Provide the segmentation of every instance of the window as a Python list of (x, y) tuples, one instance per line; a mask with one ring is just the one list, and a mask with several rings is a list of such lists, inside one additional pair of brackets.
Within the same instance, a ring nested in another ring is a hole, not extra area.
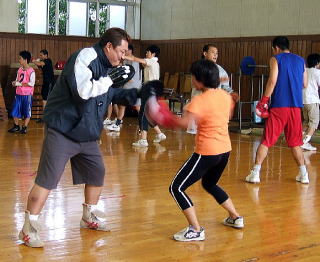
[(86, 30), (87, 26), (87, 3), (74, 2), (70, 2), (69, 5), (69, 35), (71, 35), (86, 36), (87, 34)]
[(19, 12), (18, 17), (18, 32), (21, 33), (25, 33), (25, 26), (26, 10), (26, 0), (19, 0), (18, 3)]
[(101, 36), (106, 30), (106, 29), (110, 27), (108, 26), (109, 22), (109, 9), (107, 4), (100, 4), (99, 15), (99, 28), (98, 35), (96, 36)]
[(47, 1), (43, 0), (28, 0), (27, 3), (27, 33), (31, 33), (46, 34), (47, 32)]
[(110, 27), (118, 27), (124, 29), (125, 29), (125, 22), (126, 10), (125, 6), (110, 5)]
[(139, 5), (142, 0), (53, 0), (17, 0), (19, 5), (18, 30), (19, 33), (36, 33), (56, 35), (74, 35), (94, 37), (100, 37), (109, 27), (119, 27), (126, 30), (134, 38), (139, 38), (140, 20), (140, 14)]

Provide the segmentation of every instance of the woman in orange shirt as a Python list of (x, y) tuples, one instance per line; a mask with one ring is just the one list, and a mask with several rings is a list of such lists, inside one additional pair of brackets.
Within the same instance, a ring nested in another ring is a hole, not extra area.
[(232, 96), (224, 90), (217, 88), (219, 85), (219, 71), (214, 62), (207, 60), (200, 60), (193, 63), (191, 67), (192, 81), (197, 90), (201, 90), (202, 94), (195, 96), (185, 108), (184, 116), (177, 121), (177, 125), (183, 127), (187, 127), (190, 120), (195, 120), (198, 125), (198, 132), (195, 138), (195, 151), (187, 161), (182, 166), (174, 178), (169, 188), (170, 192), (188, 221), (189, 226), (175, 234), (173, 238), (178, 241), (196, 241), (205, 239), (205, 235), (204, 228), (200, 226), (196, 214), (195, 209), (191, 200), (185, 192), (186, 189), (196, 182), (201, 179), (203, 188), (214, 197), (221, 206), (228, 211), (229, 215), (223, 222), (225, 225), (237, 228), (244, 228), (243, 219), (236, 210), (231, 200), (224, 190), (220, 187), (217, 184), (227, 164), (231, 148), (231, 144), (228, 132), (228, 124), (231, 110), (234, 106)]

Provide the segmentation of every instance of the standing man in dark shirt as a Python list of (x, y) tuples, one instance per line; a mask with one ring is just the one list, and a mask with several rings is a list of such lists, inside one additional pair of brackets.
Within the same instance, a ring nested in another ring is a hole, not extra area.
[(114, 88), (113, 86), (122, 86), (134, 76), (134, 67), (120, 65), (128, 48), (131, 38), (125, 31), (119, 28), (109, 28), (101, 37), (98, 43), (91, 47), (84, 48), (72, 54), (68, 60), (50, 95), (44, 111), (45, 133), (42, 150), (35, 182), (28, 197), (24, 225), (18, 237), (29, 247), (42, 247), (43, 243), (39, 235), (39, 226), (38, 217), (49, 195), (50, 191), (56, 189), (66, 165), (70, 159), (73, 180), (73, 184), (85, 184), (84, 193), (83, 214), (80, 223), (80, 227), (90, 229), (105, 231), (110, 230), (101, 212), (96, 208), (104, 183), (105, 170), (104, 161), (97, 141), (103, 128), (103, 118), (110, 103), (118, 104), (126, 106), (135, 105), (139, 96), (144, 104), (151, 95), (162, 92), (162, 82), (157, 82), (159, 92), (154, 91), (151, 85), (142, 87), (140, 91), (134, 88), (130, 89)]
[[(33, 61), (33, 63), (39, 67), (42, 71), (43, 75), (43, 83), (41, 91), (41, 93), (43, 101), (43, 108), (45, 107), (49, 93), (53, 87), (54, 81), (54, 73), (53, 68), (52, 61), (48, 56), (48, 50), (44, 49), (40, 51), (39, 59)], [(38, 123), (43, 122), (41, 118), (37, 120)]]

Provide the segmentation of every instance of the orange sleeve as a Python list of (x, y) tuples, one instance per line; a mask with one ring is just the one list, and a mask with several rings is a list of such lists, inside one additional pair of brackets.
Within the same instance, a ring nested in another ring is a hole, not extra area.
[(201, 103), (200, 99), (201, 100), (199, 96), (195, 96), (191, 101), (191, 102), (186, 105), (184, 109), (185, 110), (189, 112), (194, 114), (199, 117), (201, 114)]

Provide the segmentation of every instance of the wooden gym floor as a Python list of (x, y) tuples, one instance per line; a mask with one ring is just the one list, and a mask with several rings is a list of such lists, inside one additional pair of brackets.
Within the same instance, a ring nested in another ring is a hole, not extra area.
[(23, 224), (27, 195), (33, 183), (38, 163), (43, 135), (43, 125), (31, 121), (28, 135), (10, 134), (6, 132), (13, 122), (0, 121), (0, 221), (0, 242), (1, 252), (0, 261), (95, 261), (198, 261), (236, 262), (263, 261), (320, 261), (319, 198), (317, 172), (320, 166), (319, 154), (314, 152), (305, 152), (310, 179), (310, 185), (303, 185), (294, 181), (297, 172), (297, 168), (285, 143), (282, 139), (271, 150), (263, 166), (260, 185), (246, 184), (243, 180), (250, 170), (259, 141), (259, 137), (231, 133), (233, 149), (230, 160), (221, 180), (220, 184), (231, 197), (241, 215), (245, 217), (245, 229), (239, 230), (223, 226), (221, 222), (227, 215), (201, 187), (200, 182), (187, 190), (195, 204), (199, 219), (206, 232), (206, 240), (201, 242), (180, 243), (172, 240), (172, 235), (188, 225), (168, 191), (169, 184), (178, 169), (192, 152), (194, 136), (181, 131), (164, 130), (168, 138), (159, 145), (153, 145), (154, 131), (149, 132), (149, 149), (135, 149), (130, 145), (137, 137), (136, 119), (127, 118), (119, 136), (103, 131), (101, 139), (101, 148), (107, 169), (104, 189), (99, 205), (106, 213), (112, 232), (101, 232), (79, 229), (79, 222), (82, 214), (83, 186), (73, 186), (71, 182), (71, 172), (68, 164), (58, 189), (51, 193), (40, 218), (42, 226), (41, 236), (45, 243), (45, 247), (41, 249), (33, 249), (20, 244), (17, 235)]

